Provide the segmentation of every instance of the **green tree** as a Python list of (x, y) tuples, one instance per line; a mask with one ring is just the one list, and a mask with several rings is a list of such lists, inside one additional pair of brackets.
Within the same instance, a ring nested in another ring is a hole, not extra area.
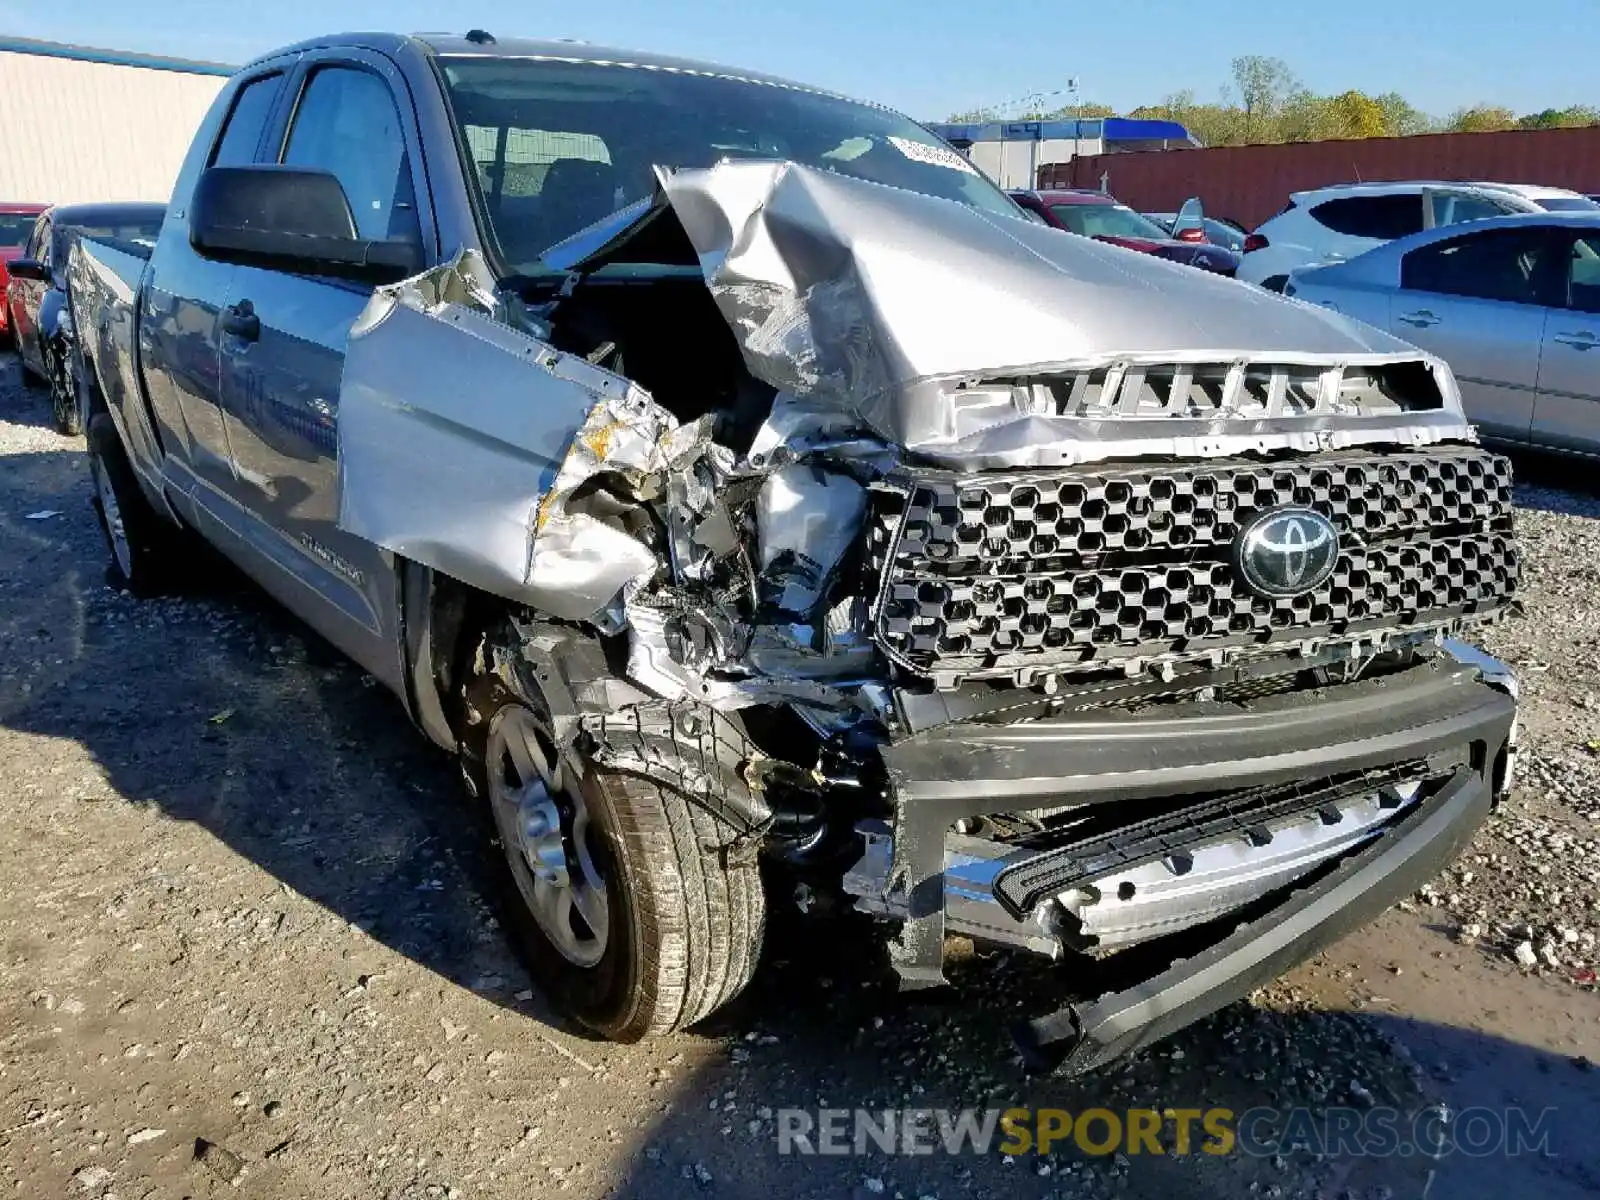
[[(1201, 103), (1190, 89), (1167, 94), (1157, 103), (1131, 109), (1129, 117), (1179, 121), (1205, 146), (1217, 146), (1412, 135), (1439, 130), (1458, 132), (1600, 126), (1600, 107), (1581, 105), (1545, 109), (1519, 117), (1506, 107), (1482, 104), (1459, 110), (1438, 123), (1394, 91), (1371, 97), (1354, 88), (1334, 95), (1319, 95), (1301, 85), (1282, 59), (1250, 55), (1232, 60), (1231, 83), (1223, 88), (1217, 103)], [(1052, 119), (1109, 117), (1116, 114), (1110, 106), (1088, 102), (1027, 115)], [(981, 122), (1000, 120), (1005, 114), (987, 107), (951, 115), (951, 122)]]
[(1429, 132), (1433, 129), (1433, 121), (1427, 114), (1417, 109), (1397, 92), (1390, 92), (1376, 97), (1375, 101), (1383, 112), (1384, 136), (1408, 136)]
[(1379, 102), (1356, 90), (1349, 90), (1332, 99), (1329, 104), (1332, 118), (1338, 130), (1337, 136), (1348, 138), (1368, 138), (1384, 136), (1387, 127), (1385, 111)]
[(1088, 103), (1066, 105), (1044, 114), (1045, 119), (1057, 120), (1074, 119), (1100, 119), (1117, 116), (1117, 110), (1107, 105), (1089, 102)]
[(1508, 108), (1498, 106), (1479, 105), (1458, 110), (1448, 119), (1446, 126), (1447, 132), (1484, 132), (1504, 130), (1516, 127), (1517, 118), (1514, 112)]
[(1248, 55), (1234, 58), (1231, 65), (1232, 75), (1244, 112), (1244, 138), (1247, 142), (1253, 140), (1258, 131), (1256, 122), (1273, 117), (1288, 97), (1302, 89), (1287, 64), (1281, 59), (1256, 55)]
[(1299, 89), (1286, 98), (1282, 107), (1275, 117), (1263, 123), (1266, 127), (1258, 132), (1254, 140), (1258, 142), (1301, 142), (1321, 140), (1341, 136), (1339, 121), (1331, 99), (1318, 96), (1306, 89)]
[(1548, 108), (1540, 112), (1526, 115), (1518, 119), (1516, 123), (1517, 127), (1525, 129), (1572, 128), (1600, 124), (1600, 110), (1589, 106), (1574, 106), (1564, 109)]

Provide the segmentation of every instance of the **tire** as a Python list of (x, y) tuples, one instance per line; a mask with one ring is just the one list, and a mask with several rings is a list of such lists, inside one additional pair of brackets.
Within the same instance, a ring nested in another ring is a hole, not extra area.
[(90, 471), (95, 490), (94, 506), (112, 559), (112, 575), (136, 596), (149, 597), (169, 590), (175, 578), (174, 547), (177, 531), (152, 509), (140, 489), (110, 414), (102, 412), (90, 418), (87, 437)]
[[(506, 748), (519, 731), (549, 737), (548, 710), (524, 670), (515, 667), (481, 675), (470, 690), (469, 705), (478, 716), (476, 749), (463, 745), (463, 764), (470, 790), (487, 802), (498, 836), (497, 867), (508, 921), (542, 991), (564, 1012), (608, 1039), (630, 1043), (676, 1031), (703, 1020), (741, 993), (755, 971), (765, 928), (765, 895), (752, 846), (737, 850), (738, 835), (724, 819), (685, 792), (659, 780), (600, 767), (572, 748), (562, 779), (582, 803), (589, 856), (605, 884), (605, 936), (571, 944), (550, 934), (550, 910), (528, 891), (530, 850), (518, 841), (515, 819), (507, 820)], [(591, 889), (580, 879), (586, 869), (571, 837), (578, 819), (561, 803), (562, 840), (575, 893)], [(579, 910), (578, 926), (588, 928), (582, 913), (596, 910), (592, 896)]]
[(66, 436), (79, 436), (84, 432), (75, 382), (65, 357), (58, 352), (46, 354), (46, 364), (49, 375), (53, 422), (57, 432)]

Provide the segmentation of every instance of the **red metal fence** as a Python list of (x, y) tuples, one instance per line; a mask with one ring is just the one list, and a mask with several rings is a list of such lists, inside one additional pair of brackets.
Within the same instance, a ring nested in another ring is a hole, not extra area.
[(1209, 214), (1235, 219), (1251, 229), (1282, 209), (1291, 193), (1341, 182), (1397, 180), (1471, 180), (1545, 184), (1600, 194), (1600, 127), (1452, 134), (1087, 156), (1068, 163), (1042, 165), (1038, 171), (1039, 187), (1099, 187), (1105, 175), (1110, 193), (1140, 211), (1174, 212), (1188, 196), (1199, 196)]

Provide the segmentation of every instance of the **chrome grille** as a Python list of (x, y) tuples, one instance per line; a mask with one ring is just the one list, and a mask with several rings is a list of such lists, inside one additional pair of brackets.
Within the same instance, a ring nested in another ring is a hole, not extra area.
[[(919, 473), (883, 492), (873, 561), (880, 581), (874, 631), (884, 652), (917, 672), (979, 675), (1025, 666), (1091, 666), (1189, 651), (1426, 626), (1499, 609), (1515, 591), (1519, 567), (1511, 529), (1511, 470), (1505, 459), (1466, 447), (1393, 454), (1354, 453), (1272, 463), (1214, 461), (1199, 464), (957, 476)], [(1332, 577), (1311, 593), (1283, 600), (1254, 595), (1231, 565), (1232, 542), (1256, 514), (1285, 505), (1315, 508), (1340, 531), (1341, 552)]]

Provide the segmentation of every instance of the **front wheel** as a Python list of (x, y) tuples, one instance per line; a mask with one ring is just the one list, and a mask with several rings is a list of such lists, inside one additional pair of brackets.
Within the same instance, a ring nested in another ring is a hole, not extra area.
[(482, 757), (466, 755), (468, 778), (490, 806), (500, 846), (508, 916), (538, 983), (558, 1006), (595, 1031), (620, 1042), (633, 1042), (693, 1025), (733, 999), (747, 984), (756, 966), (765, 926), (765, 897), (754, 853), (730, 852), (738, 834), (703, 803), (664, 782), (598, 766), (576, 745), (558, 747), (545, 704), (531, 688), (503, 686), (517, 672), (480, 678), (473, 707), (483, 720)]

